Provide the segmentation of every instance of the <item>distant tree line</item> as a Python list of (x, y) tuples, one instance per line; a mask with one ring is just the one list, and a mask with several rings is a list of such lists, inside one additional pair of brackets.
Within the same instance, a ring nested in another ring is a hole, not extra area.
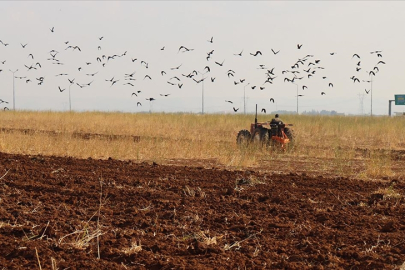
[[(316, 111), (318, 110), (313, 110), (309, 111), (304, 111), (299, 114), (306, 115), (346, 115), (343, 113), (338, 113), (337, 111), (333, 110), (330, 111), (326, 110)], [(271, 114), (275, 114), (277, 113), (281, 115), (285, 115), (296, 114), (296, 111), (289, 111), (283, 110), (279, 110), (271, 113)]]

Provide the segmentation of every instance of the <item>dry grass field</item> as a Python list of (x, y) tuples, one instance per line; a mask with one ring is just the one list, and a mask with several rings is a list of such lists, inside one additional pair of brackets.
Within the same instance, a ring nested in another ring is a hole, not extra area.
[[(403, 118), (356, 116), (351, 117), (337, 116), (306, 116), (286, 115), (282, 117), (284, 122), (294, 124), (295, 143), (288, 152), (282, 152), (266, 148), (250, 147), (241, 149), (236, 144), (236, 133), (242, 129), (249, 129), (250, 123), (254, 121), (254, 115), (224, 115), (168, 114), (162, 113), (144, 114), (90, 112), (80, 113), (7, 111), (0, 115), (0, 151), (8, 153), (52, 155), (104, 159), (111, 158), (123, 160), (152, 161), (162, 164), (184, 163), (208, 166), (212, 165), (236, 168), (254, 168), (263, 170), (290, 171), (301, 171), (309, 173), (322, 174), (352, 175), (362, 179), (384, 177), (389, 177), (402, 172), (400, 163), (404, 159), (405, 137)], [(272, 116), (263, 114), (258, 117), (259, 122), (270, 120)], [(85, 138), (85, 134), (100, 134), (104, 137), (89, 137)], [(139, 140), (134, 140), (133, 136), (138, 136)]]

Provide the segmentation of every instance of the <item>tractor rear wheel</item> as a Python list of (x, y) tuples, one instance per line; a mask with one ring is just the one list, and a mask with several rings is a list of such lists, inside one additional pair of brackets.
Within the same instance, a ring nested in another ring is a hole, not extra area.
[(250, 142), (251, 138), (251, 135), (249, 131), (247, 130), (240, 130), (237, 135), (237, 139), (236, 140), (238, 145), (246, 145)]
[(294, 135), (292, 130), (288, 128), (285, 128), (284, 131), (285, 135), (287, 136), (290, 141), (287, 145), (286, 143), (286, 150), (290, 150), (294, 149)]
[(291, 143), (293, 141), (294, 137), (292, 130), (288, 129), (290, 128), (286, 128), (285, 127), (284, 132), (289, 139)]

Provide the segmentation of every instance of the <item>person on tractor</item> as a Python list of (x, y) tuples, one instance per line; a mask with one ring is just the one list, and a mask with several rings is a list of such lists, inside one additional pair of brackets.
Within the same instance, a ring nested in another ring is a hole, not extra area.
[(275, 119), (274, 117), (271, 121), (271, 124), (283, 124), (283, 121), (279, 118), (279, 114), (275, 114)]
[(271, 132), (272, 136), (281, 136), (281, 131), (279, 127), (279, 126), (283, 124), (283, 121), (279, 118), (279, 114), (275, 114), (275, 118), (272, 119), (270, 123), (271, 128)]

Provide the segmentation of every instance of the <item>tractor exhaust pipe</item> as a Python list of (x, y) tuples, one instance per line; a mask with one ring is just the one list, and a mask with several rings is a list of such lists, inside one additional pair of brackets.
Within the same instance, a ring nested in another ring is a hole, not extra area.
[(255, 130), (257, 127), (257, 105), (256, 103), (256, 107), (255, 118)]

